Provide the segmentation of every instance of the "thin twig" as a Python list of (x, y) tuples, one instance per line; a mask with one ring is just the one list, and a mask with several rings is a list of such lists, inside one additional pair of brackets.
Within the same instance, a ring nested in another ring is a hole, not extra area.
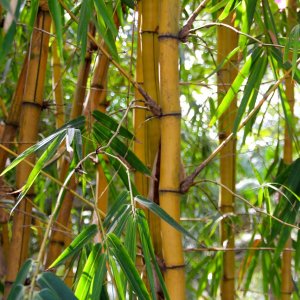
[[(182, 181), (180, 185), (180, 190), (182, 194), (186, 193), (193, 184), (195, 179), (204, 168), (216, 157), (219, 153), (236, 135), (237, 134), (231, 133), (210, 155), (210, 156), (203, 161), (193, 172)], [(278, 79), (269, 89), (262, 97), (262, 98), (258, 103), (241, 123), (238, 129), (239, 130), (245, 126), (252, 118), (257, 112), (263, 104), (269, 97), (272, 93), (273, 94), (280, 84), (288, 77), (292, 70), (292, 68), (286, 72), (284, 76)], [(300, 59), (298, 59), (297, 63), (299, 63)]]
[(221, 183), (211, 180), (207, 179), (203, 179), (193, 183), (196, 184), (208, 182), (206, 183), (212, 183), (218, 185), (223, 188), (230, 193), (235, 197), (241, 200), (256, 211), (257, 212), (265, 215), (286, 226), (300, 230), (300, 227), (299, 227), (296, 225), (288, 223), (267, 212), (262, 209), (257, 207), (238, 194), (237, 194), (230, 189), (225, 185)]
[[(100, 43), (88, 32), (88, 37), (98, 48), (108, 59), (118, 70), (127, 80), (131, 82), (131, 83), (141, 94), (144, 98), (146, 103), (153, 114), (153, 115), (158, 117), (161, 116), (161, 108), (146, 92), (132, 77), (132, 76), (125, 71), (112, 57), (102, 44)], [(76, 16), (72, 13), (66, 5), (63, 0), (59, 0), (60, 3), (64, 9), (74, 21), (78, 24), (78, 20)]]

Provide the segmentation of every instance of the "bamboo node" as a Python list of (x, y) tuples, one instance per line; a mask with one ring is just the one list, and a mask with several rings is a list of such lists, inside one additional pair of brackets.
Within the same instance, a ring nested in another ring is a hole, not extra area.
[(178, 41), (180, 41), (180, 37), (179, 39), (178, 35), (170, 34), (159, 34), (158, 37), (159, 40), (164, 39), (174, 39)]
[(174, 193), (181, 194), (181, 190), (169, 189), (159, 189), (159, 193)]
[(183, 264), (179, 265), (168, 265), (170, 266), (164, 265), (164, 267), (166, 270), (171, 269), (181, 269), (185, 268), (186, 264)]
[(181, 112), (171, 112), (169, 113), (163, 113), (159, 116), (160, 118), (170, 116), (177, 116), (181, 117), (182, 116)]

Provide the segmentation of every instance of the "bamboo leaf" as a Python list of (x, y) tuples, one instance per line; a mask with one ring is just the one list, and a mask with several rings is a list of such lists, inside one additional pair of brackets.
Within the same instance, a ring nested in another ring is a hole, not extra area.
[[(264, 52), (259, 50), (261, 53), (251, 68), (250, 74), (248, 78), (247, 83), (244, 90), (242, 99), (240, 104), (238, 108), (237, 115), (234, 122), (233, 133), (236, 134), (243, 116), (249, 102), (254, 108), (257, 97), (259, 89), (261, 82), (266, 70), (267, 64), (267, 58), (264, 54)], [(249, 132), (245, 130), (244, 136), (244, 140)], [(244, 127), (248, 130), (249, 130), (249, 127)], [(248, 109), (251, 110), (251, 108)]]
[(226, 5), (224, 9), (219, 17), (220, 22), (221, 21), (225, 19), (229, 14), (232, 10), (233, 9), (236, 2), (236, 0), (229, 0)]
[(82, 46), (81, 47), (81, 60), (83, 60), (85, 56), (87, 47), (87, 39), (89, 27), (89, 22), (92, 16), (92, 0), (83, 0), (81, 6), (79, 20), (77, 34), (77, 44)]
[(225, 96), (219, 106), (209, 125), (210, 126), (214, 125), (215, 123), (226, 110), (227, 110), (235, 96), (236, 96), (242, 84), (247, 77), (248, 77), (251, 65), (252, 65), (257, 57), (258, 53), (258, 51), (255, 52), (255, 53), (247, 58), (244, 65), (239, 72), (237, 76), (231, 86), (228, 90)]
[(49, 289), (56, 295), (57, 299), (66, 300), (64, 299), (72, 300), (76, 300), (77, 299), (72, 292), (65, 284), (65, 283), (54, 274), (50, 272), (44, 272), (38, 277), (37, 281), (39, 285), (43, 288), (47, 288)]
[(122, 3), (126, 4), (129, 8), (134, 9), (134, 0), (121, 0)]
[(25, 286), (21, 284), (18, 284), (13, 286), (9, 295), (7, 299), (8, 300), (23, 300), (25, 297)]
[(43, 288), (45, 289), (42, 289), (39, 293), (35, 295), (34, 300), (58, 300), (61, 298), (57, 297), (57, 296), (52, 290), (48, 288)]
[[(147, 269), (147, 275), (150, 282), (151, 289), (153, 300), (154, 298), (154, 294), (156, 298), (155, 287), (155, 281), (154, 276), (157, 276), (160, 287), (162, 290), (166, 300), (170, 300), (168, 293), (160, 268), (158, 264), (156, 256), (154, 250), (151, 238), (149, 226), (146, 219), (145, 214), (142, 210), (138, 209), (137, 212), (137, 216), (138, 216), (137, 220), (140, 238), (141, 238), (142, 248)], [(152, 263), (155, 271), (152, 271)]]
[(62, 20), (61, 8), (58, 0), (48, 0), (49, 10), (51, 14), (55, 27), (55, 33), (57, 38), (57, 42), (59, 53), (61, 58), (63, 58), (63, 39), (62, 35), (63, 29), (61, 20)]
[(150, 175), (150, 171), (133, 152), (122, 142), (116, 137), (114, 137), (112, 133), (105, 127), (104, 127), (99, 124), (95, 123), (93, 126), (93, 129), (94, 135), (96, 139), (100, 143), (105, 143), (110, 141), (110, 147), (123, 158), (127, 161), (129, 165), (138, 171), (145, 174)]
[(113, 119), (113, 118), (104, 113), (99, 111), (100, 110), (94, 110), (92, 114), (95, 119), (103, 125), (109, 129), (113, 132), (116, 133), (116, 132), (120, 135), (128, 139), (132, 140), (134, 139), (134, 135), (123, 126), (120, 127), (118, 133), (117, 131), (119, 124), (118, 122)]
[(98, 230), (97, 226), (94, 223), (83, 230), (71, 243), (59, 256), (50, 266), (49, 269), (56, 267), (64, 262), (69, 257), (74, 255), (80, 251), (86, 243), (90, 241), (97, 232)]
[(35, 164), (34, 167), (30, 173), (30, 174), (25, 185), (22, 190), (17, 199), (17, 203), (22, 200), (34, 182), (44, 166), (46, 162), (50, 160), (53, 157), (64, 138), (65, 136), (64, 132), (61, 133), (61, 134), (57, 136), (49, 146), (47, 149), (41, 156)]
[(117, 293), (120, 300), (125, 300), (126, 298), (125, 296), (126, 292), (125, 288), (126, 288), (123, 284), (121, 277), (120, 271), (118, 268), (114, 257), (110, 256), (112, 257), (109, 257), (109, 264), (111, 268), (114, 280), (116, 287)]
[(118, 262), (124, 273), (133, 290), (136, 294), (139, 299), (150, 299), (147, 289), (144, 283), (140, 277), (138, 272), (136, 269), (134, 264), (125, 248), (116, 235), (112, 233), (107, 235), (107, 238), (109, 249)]
[(151, 211), (159, 217), (177, 230), (183, 234), (188, 236), (194, 240), (197, 241), (191, 234), (178, 223), (169, 215), (159, 206), (155, 203), (139, 195), (134, 198), (134, 200)]
[(104, 0), (96, 0), (98, 1), (94, 1), (94, 3), (100, 15), (103, 19), (104, 23), (106, 24), (108, 28), (112, 33), (114, 37), (116, 37), (118, 33), (117, 29), (113, 20), (113, 13), (105, 3)]
[(7, 300), (24, 299), (22, 296), (24, 296), (24, 285), (25, 281), (29, 276), (29, 272), (32, 267), (33, 263), (33, 259), (29, 259), (25, 261), (18, 273), (16, 278), (11, 288), (11, 290), (8, 296)]
[[(105, 260), (106, 262), (105, 255), (101, 253), (102, 245), (100, 244), (95, 244), (87, 260), (80, 278), (75, 292), (75, 296), (79, 299), (99, 299), (101, 293), (102, 285), (106, 271)], [(98, 275), (96, 281), (96, 273), (100, 273)]]
[(289, 53), (292, 49), (292, 74), (294, 77), (295, 72), (297, 69), (297, 60), (298, 54), (300, 47), (300, 41), (299, 43), (300, 37), (300, 24), (297, 24), (291, 31), (290, 33), (286, 44), (284, 50), (283, 62), (286, 62), (288, 59)]

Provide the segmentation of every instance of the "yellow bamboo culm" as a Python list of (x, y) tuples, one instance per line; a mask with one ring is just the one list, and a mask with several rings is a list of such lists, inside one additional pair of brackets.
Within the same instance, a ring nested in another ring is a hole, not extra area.
[[(146, 145), (145, 147), (146, 139), (145, 123), (146, 117), (146, 113), (143, 98), (138, 89), (135, 89), (135, 104), (141, 108), (134, 108), (134, 125), (133, 123), (135, 139), (134, 144), (134, 152), (141, 161), (146, 165)], [(136, 82), (142, 87), (144, 82), (143, 75), (143, 69), (141, 47), (141, 38), (139, 33), (138, 35), (137, 48), (136, 76)], [(148, 181), (146, 177), (142, 173), (135, 171), (135, 184), (139, 193), (146, 197), (148, 192)], [(142, 7), (142, 1), (137, 1), (138, 21), (138, 33), (141, 31)]]
[[(234, 248), (234, 231), (232, 230), (230, 218), (226, 217), (234, 212), (234, 195), (221, 187), (219, 198), (219, 206), (221, 213), (225, 216), (221, 223), (220, 228), (221, 243), (223, 247)], [(235, 192), (235, 176), (236, 154), (236, 140), (232, 139), (220, 152), (220, 182), (232, 191)], [(221, 282), (221, 288), (220, 292), (222, 300), (230, 300), (235, 299), (235, 255), (234, 251), (225, 251), (223, 255), (223, 272)], [(225, 27), (217, 27), (217, 64), (221, 63), (232, 50), (237, 47), (238, 37), (237, 33)], [(236, 57), (233, 57), (230, 61), (226, 63), (218, 73), (217, 79), (218, 87), (218, 101), (221, 101), (233, 82), (237, 74)], [(236, 114), (236, 100), (234, 100), (226, 112), (222, 116), (219, 121), (219, 142), (222, 143), (232, 131)], [(234, 21), (232, 15), (222, 22), (232, 26)]]
[[(73, 201), (73, 195), (70, 191), (66, 191), (57, 220), (57, 224), (59, 224), (53, 231), (50, 238), (50, 242), (47, 256), (47, 260), (46, 265), (49, 266), (58, 256), (61, 252), (66, 244), (70, 242), (71, 238), (69, 232), (65, 232), (65, 228), (70, 226), (70, 215), (72, 207)], [(74, 100), (72, 104), (70, 119), (74, 119), (78, 117), (82, 114), (84, 98), (85, 98), (87, 80), (89, 75), (91, 63), (92, 56), (91, 47), (91, 43), (87, 51), (85, 58), (80, 64), (78, 78), (75, 93)], [(69, 162), (67, 158), (64, 158), (61, 165), (60, 174), (60, 180), (64, 183), (69, 167)], [(68, 184), (69, 188), (74, 190), (76, 187), (76, 183), (75, 176), (72, 176)]]
[(52, 73), (52, 83), (53, 95), (56, 106), (56, 115), (55, 113), (56, 121), (56, 128), (59, 128), (63, 126), (65, 122), (64, 102), (63, 98), (62, 77), (62, 73), (61, 71), (62, 67), (60, 58), (58, 54), (57, 43), (56, 39), (54, 39), (52, 43), (52, 68), (53, 72)]
[[(178, 41), (177, 37), (179, 28), (179, 1), (172, 0), (162, 0), (161, 4), (160, 27), (159, 31), (160, 91), (160, 96), (162, 112), (161, 123), (161, 156), (160, 179), (159, 191), (161, 207), (178, 222), (180, 222), (180, 151), (181, 111), (179, 99)], [(181, 235), (179, 232), (165, 222), (161, 220), (161, 230), (162, 238), (163, 256), (165, 267), (164, 277), (168, 291), (172, 300), (181, 300), (185, 299), (185, 268)]]
[[(29, 55), (28, 69), (26, 79), (20, 124), (19, 143), (19, 154), (37, 141), (40, 115), (43, 103), (43, 94), (46, 71), (47, 59), (48, 53), (49, 35), (51, 24), (51, 20), (46, 1), (40, 1), (39, 10), (37, 16), (37, 20), (31, 38), (31, 51)], [(32, 206), (30, 200), (26, 198), (21, 201), (14, 213), (13, 220), (13, 224), (12, 237), (10, 247), (8, 263), (8, 271), (6, 279), (6, 295), (9, 290), (16, 277), (19, 269), (27, 257), (28, 253), (31, 219), (31, 212)], [(17, 168), (17, 188), (20, 189), (26, 182), (29, 174), (32, 168), (25, 163), (20, 163)], [(34, 156), (30, 156), (27, 160), (34, 163)], [(27, 196), (29, 198), (34, 195), (32, 189)]]
[[(147, 93), (156, 103), (160, 104), (159, 95), (159, 78), (158, 74), (159, 58), (158, 38), (159, 20), (159, 0), (154, 0), (150, 1), (146, 0), (142, 0), (142, 18), (141, 31), (142, 45), (141, 49), (142, 55), (143, 87)], [(159, 155), (160, 139), (160, 121), (149, 112), (146, 115), (145, 131), (146, 137), (145, 141), (146, 153), (146, 165), (154, 171), (153, 173), (160, 174), (155, 169), (159, 169), (159, 160), (155, 158)], [(156, 255), (160, 258), (162, 258), (162, 248), (160, 228), (160, 219), (154, 214), (150, 212), (147, 212), (150, 230), (154, 248)], [(156, 180), (151, 180), (152, 182), (148, 184), (149, 191), (147, 196), (155, 203), (159, 204), (158, 184), (160, 178), (156, 178)]]
[[(291, 252), (292, 244), (292, 240), (290, 237), (285, 245), (285, 249), (282, 254), (282, 267), (281, 274), (282, 272), (281, 293), (281, 300), (290, 300), (292, 295), (293, 290), (292, 273), (292, 250)], [(283, 159), (286, 164), (291, 164), (293, 160), (293, 140), (289, 129), (286, 123), (285, 129), (284, 150), (284, 154)], [(288, 0), (287, 4), (288, 12), (288, 28), (287, 32), (290, 32), (293, 27), (297, 24), (297, 19), (296, 15), (297, 9), (297, 0)], [(293, 114), (295, 99), (295, 93), (294, 89), (295, 87), (294, 80), (290, 74), (286, 79), (286, 88), (285, 86), (286, 96), (291, 110)]]

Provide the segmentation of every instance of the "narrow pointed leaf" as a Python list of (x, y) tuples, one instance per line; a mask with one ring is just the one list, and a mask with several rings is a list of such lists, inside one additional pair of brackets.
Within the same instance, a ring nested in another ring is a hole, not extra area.
[(147, 289), (138, 272), (134, 264), (125, 248), (117, 236), (112, 233), (107, 235), (108, 244), (110, 252), (113, 254), (124, 273), (133, 290), (136, 294), (139, 299), (146, 300), (150, 299)]
[[(116, 121), (111, 117), (104, 113), (97, 110), (94, 110), (92, 114), (95, 119), (110, 130), (115, 133), (117, 130), (119, 125), (120, 124)], [(123, 126), (122, 125), (119, 129), (118, 134), (128, 139), (132, 140), (134, 139), (134, 135)]]
[(98, 229), (96, 225), (92, 224), (83, 230), (71, 243), (50, 266), (49, 269), (56, 267), (64, 262), (69, 257), (74, 255), (80, 251), (86, 243), (90, 241), (94, 236), (97, 233)]
[(35, 164), (29, 176), (25, 185), (22, 190), (17, 199), (17, 202), (21, 201), (28, 191), (41, 171), (47, 161), (48, 161), (53, 157), (64, 138), (65, 136), (64, 132), (63, 132), (58, 136), (57, 136), (38, 160)]
[[(79, 299), (99, 299), (101, 292), (102, 284), (106, 270), (105, 263), (105, 255), (100, 252), (102, 248), (101, 244), (95, 244), (87, 260), (75, 291), (75, 296)], [(96, 282), (96, 274), (98, 270), (100, 273)]]
[(66, 286), (64, 282), (54, 274), (50, 272), (44, 272), (38, 277), (37, 281), (40, 287), (49, 289), (56, 295), (57, 299), (65, 300), (66, 299), (71, 300), (75, 300), (77, 299), (73, 293), (69, 288), (70, 287)]
[(61, 298), (57, 297), (57, 296), (52, 290), (48, 288), (43, 288), (45, 289), (42, 289), (39, 293), (35, 295), (34, 300), (58, 300)]
[(134, 198), (136, 202), (137, 202), (151, 211), (177, 230), (183, 234), (188, 236), (194, 240), (197, 241), (191, 234), (178, 223), (169, 215), (159, 206), (155, 203), (139, 195)]
[(58, 0), (48, 0), (49, 9), (55, 26), (55, 32), (57, 39), (57, 43), (59, 52), (61, 59), (63, 56), (63, 39), (62, 35), (63, 29), (61, 20), (62, 20), (61, 8)]

